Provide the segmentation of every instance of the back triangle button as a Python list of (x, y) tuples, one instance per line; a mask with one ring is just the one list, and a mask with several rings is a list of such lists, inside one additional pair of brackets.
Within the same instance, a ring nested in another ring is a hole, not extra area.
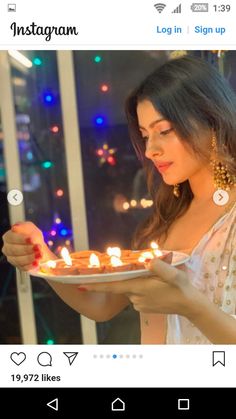
[(58, 411), (58, 398), (56, 398), (47, 403), (47, 406), (53, 409), (54, 410)]

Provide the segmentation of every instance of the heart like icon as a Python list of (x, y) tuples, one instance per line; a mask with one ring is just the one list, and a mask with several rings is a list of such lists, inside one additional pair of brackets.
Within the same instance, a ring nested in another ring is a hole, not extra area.
[(18, 352), (20, 353), (14, 352), (12, 353), (11, 353), (10, 357), (13, 362), (17, 365), (19, 366), (20, 364), (24, 362), (26, 358), (26, 354), (23, 352)]

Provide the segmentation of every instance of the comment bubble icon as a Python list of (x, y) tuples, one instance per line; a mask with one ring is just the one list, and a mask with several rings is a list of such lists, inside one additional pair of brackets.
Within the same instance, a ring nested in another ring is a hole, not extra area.
[(37, 360), (39, 364), (40, 365), (44, 367), (51, 366), (52, 366), (52, 355), (51, 357), (50, 353), (46, 352), (42, 352), (38, 355)]

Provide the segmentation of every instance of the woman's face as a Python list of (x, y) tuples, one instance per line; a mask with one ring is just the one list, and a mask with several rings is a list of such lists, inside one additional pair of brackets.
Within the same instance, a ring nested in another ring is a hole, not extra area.
[(147, 158), (151, 159), (153, 163), (161, 174), (165, 183), (172, 185), (183, 182), (189, 179), (204, 168), (206, 170), (206, 164), (195, 155), (191, 148), (178, 137), (171, 124), (168, 120), (165, 120), (163, 116), (157, 111), (149, 100), (144, 100), (137, 105), (137, 112), (138, 120), (141, 134), (146, 146), (146, 150), (145, 154)]

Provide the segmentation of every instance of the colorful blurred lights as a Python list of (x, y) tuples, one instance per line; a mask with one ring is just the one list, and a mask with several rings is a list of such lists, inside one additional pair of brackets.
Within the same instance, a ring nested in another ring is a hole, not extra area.
[(67, 236), (68, 234), (68, 230), (66, 228), (62, 228), (64, 229), (61, 229), (59, 233), (60, 233), (61, 236)]
[(50, 161), (45, 161), (42, 163), (42, 167), (45, 169), (48, 169), (52, 167), (53, 165), (54, 164)]
[(28, 151), (26, 155), (28, 160), (32, 160), (33, 159), (33, 155), (31, 151), (29, 151), (29, 153)]
[(94, 62), (96, 63), (100, 63), (102, 61), (102, 57), (98, 55), (94, 57)]
[(64, 191), (62, 189), (58, 189), (56, 192), (57, 197), (62, 197), (64, 195)]
[(125, 202), (123, 205), (123, 209), (126, 210), (128, 210), (130, 206), (128, 202)]
[(48, 339), (46, 342), (47, 345), (51, 345), (55, 344), (55, 341), (52, 339)]
[(108, 92), (109, 88), (110, 87), (106, 84), (102, 84), (104, 85), (101, 85), (100, 90), (103, 92)]
[(130, 201), (131, 208), (132, 207), (136, 207), (137, 205), (137, 201), (133, 199)]
[(58, 133), (59, 131), (59, 127), (56, 125), (55, 125), (51, 127), (50, 130), (50, 131), (54, 133)]
[(60, 218), (56, 218), (55, 221), (56, 224), (60, 224), (62, 222)]
[(54, 237), (55, 235), (56, 237), (56, 233), (57, 234), (55, 230), (51, 230), (50, 235)]
[(100, 126), (104, 124), (104, 118), (102, 116), (98, 116), (97, 118), (96, 116), (95, 122), (96, 120), (96, 124)]
[(107, 159), (107, 162), (111, 165), (113, 166), (116, 165), (116, 161), (114, 157), (113, 156), (109, 156)]
[(33, 64), (37, 66), (39, 66), (43, 63), (42, 62), (41, 58), (37, 57), (36, 56), (33, 60)]
[(53, 99), (53, 98), (52, 94), (45, 94), (44, 97), (45, 102), (48, 103), (52, 103)]

